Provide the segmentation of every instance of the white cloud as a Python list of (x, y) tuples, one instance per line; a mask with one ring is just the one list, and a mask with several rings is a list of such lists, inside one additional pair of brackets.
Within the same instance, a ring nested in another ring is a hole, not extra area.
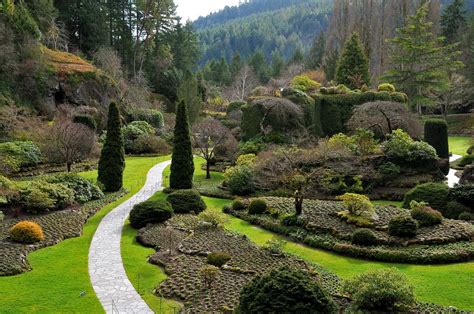
[(226, 6), (238, 5), (239, 0), (175, 0), (175, 4), (178, 6), (177, 11), (178, 15), (182, 17), (184, 21), (189, 19), (194, 20), (201, 16), (205, 16), (212, 12), (218, 11)]

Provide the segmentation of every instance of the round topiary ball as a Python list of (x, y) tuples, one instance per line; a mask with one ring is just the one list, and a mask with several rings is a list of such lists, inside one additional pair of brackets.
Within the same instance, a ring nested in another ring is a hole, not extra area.
[(401, 215), (403, 216), (398, 216), (390, 220), (389, 225), (389, 231), (390, 235), (409, 238), (415, 237), (417, 233), (418, 229), (418, 225), (417, 221), (410, 217)]
[(263, 199), (253, 199), (250, 203), (248, 207), (248, 213), (253, 215), (257, 214), (256, 215), (265, 213), (267, 209), (267, 204), (265, 200)]
[(279, 270), (274, 270), (268, 275), (261, 277), (257, 277), (243, 288), (240, 294), (239, 307), (238, 309), (240, 313), (335, 313), (337, 309), (336, 305), (332, 298), (310, 274), (301, 270), (294, 270), (287, 268), (283, 268)]
[(232, 210), (237, 211), (241, 211), (246, 209), (247, 207), (247, 205), (241, 200), (236, 199), (232, 204)]
[(367, 228), (361, 228), (356, 230), (355, 230), (352, 235), (352, 242), (353, 244), (364, 245), (368, 246), (377, 244), (378, 241), (376, 236), (374, 232), (371, 230)]
[(40, 225), (34, 222), (28, 221), (20, 221), (10, 229), (10, 238), (15, 241), (21, 243), (32, 244), (44, 240), (44, 236), (43, 231)]
[(189, 213), (193, 212), (198, 214), (206, 209), (207, 207), (200, 194), (198, 191), (191, 189), (184, 190), (178, 190), (168, 195), (167, 200), (171, 205), (175, 213)]
[(144, 227), (150, 223), (161, 223), (171, 218), (173, 214), (173, 209), (170, 203), (166, 201), (160, 200), (149, 200), (134, 206), (130, 214), (130, 223), (133, 228), (139, 229)]

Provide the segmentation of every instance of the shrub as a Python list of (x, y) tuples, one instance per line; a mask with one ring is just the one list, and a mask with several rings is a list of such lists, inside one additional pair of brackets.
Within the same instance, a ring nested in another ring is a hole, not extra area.
[(347, 210), (351, 215), (369, 218), (373, 218), (372, 217), (375, 212), (375, 209), (369, 198), (363, 195), (351, 193), (345, 193), (344, 195), (336, 197), (343, 202)]
[(163, 128), (164, 126), (164, 118), (161, 112), (157, 110), (153, 109), (135, 109), (131, 114), (133, 120), (136, 121), (144, 121), (146, 122), (155, 128)]
[(44, 235), (41, 226), (36, 223), (29, 221), (21, 221), (14, 225), (10, 230), (10, 238), (14, 241), (21, 243), (32, 244), (44, 240)]
[(172, 193), (168, 195), (167, 200), (171, 205), (175, 213), (189, 213), (193, 212), (198, 214), (206, 209), (206, 205), (200, 195), (198, 191), (191, 189), (185, 190), (179, 190)]
[(94, 200), (100, 199), (104, 197), (104, 195), (100, 188), (90, 182), (86, 179), (76, 174), (69, 174), (61, 174), (50, 177), (46, 179), (47, 182), (57, 184), (62, 184), (66, 186), (72, 190), (74, 195), (74, 200), (81, 204)]
[(228, 220), (227, 216), (219, 212), (212, 210), (206, 210), (201, 212), (198, 216), (201, 220), (206, 222), (210, 224), (214, 227), (224, 226), (225, 224)]
[(265, 96), (269, 94), (269, 92), (267, 88), (263, 86), (258, 86), (251, 91), (250, 95), (254, 97), (256, 97)]
[(226, 109), (226, 113), (228, 114), (234, 111), (239, 110), (242, 106), (246, 105), (246, 102), (240, 101), (236, 101), (229, 103), (229, 104)]
[(451, 201), (447, 203), (446, 209), (443, 213), (443, 215), (447, 218), (454, 219), (458, 219), (459, 215), (462, 213), (467, 212), (471, 212), (472, 210), (468, 207), (456, 201)]
[(267, 204), (265, 200), (263, 199), (253, 199), (250, 203), (248, 207), (248, 210), (249, 214), (255, 215), (256, 214), (262, 214), (266, 212), (267, 208)]
[(166, 201), (160, 200), (148, 200), (146, 201), (135, 205), (130, 213), (130, 223), (133, 228), (139, 229), (144, 227), (148, 224), (153, 223), (160, 223), (164, 222), (172, 217), (173, 213), (173, 209), (170, 203)]
[(230, 190), (232, 194), (239, 195), (248, 195), (254, 192), (255, 190), (254, 174), (250, 168), (246, 166), (235, 166), (227, 169), (224, 175), (225, 179), (225, 184)]
[(427, 143), (434, 147), (439, 157), (444, 159), (449, 158), (448, 133), (448, 126), (445, 120), (439, 119), (430, 119), (425, 122), (424, 131), (424, 138)]
[(375, 234), (372, 230), (365, 228), (361, 228), (355, 230), (352, 235), (352, 243), (360, 245), (366, 245), (368, 246), (377, 244), (377, 238)]
[(301, 270), (294, 270), (287, 268), (283, 268), (278, 270), (274, 270), (265, 276), (257, 277), (249, 283), (241, 290), (238, 310), (241, 313), (335, 313), (337, 308), (334, 302), (330, 296), (315, 279), (311, 277), (308, 273)]
[(384, 176), (390, 178), (396, 177), (399, 173), (400, 175), (400, 166), (397, 165), (391, 162), (386, 162), (379, 167), (379, 172)]
[(18, 141), (12, 142), (0, 143), (0, 169), (7, 173), (12, 172), (16, 172), (20, 171), (24, 167), (36, 166), (41, 162), (42, 158), (40, 149), (37, 145), (30, 141)]
[(469, 221), (473, 221), (474, 219), (474, 214), (473, 214), (469, 212), (465, 212), (461, 213), (458, 217), (459, 220)]
[(165, 140), (157, 136), (146, 134), (148, 135), (143, 135), (136, 139), (132, 147), (132, 151), (137, 154), (156, 154), (165, 155), (170, 154), (171, 148)]
[(415, 303), (415, 297), (412, 285), (410, 285), (406, 276), (396, 269), (385, 269), (369, 271), (365, 273), (357, 275), (352, 279), (345, 281), (343, 287), (343, 291), (350, 294), (356, 308), (362, 310), (373, 312), (402, 312), (409, 311)]
[(147, 136), (156, 134), (155, 128), (145, 121), (133, 121), (127, 125), (122, 128), (124, 143), (125, 151), (128, 153), (134, 153), (134, 150), (133, 150), (135, 142), (141, 137)]
[(86, 126), (95, 131), (96, 131), (97, 127), (97, 125), (96, 121), (91, 115), (85, 114), (79, 114), (74, 116), (73, 121), (74, 123), (78, 123)]
[(474, 155), (467, 155), (463, 157), (462, 157), (458, 163), (458, 166), (463, 167), (465, 167), (474, 163)]
[(223, 252), (212, 252), (214, 253), (210, 253), (207, 257), (207, 263), (209, 264), (220, 268), (221, 267), (225, 264), (231, 259), (231, 255), (227, 253)]
[(71, 205), (74, 201), (74, 191), (65, 185), (61, 184), (49, 183), (45, 181), (31, 181), (22, 184), (19, 188), (19, 203), (25, 207), (25, 211), (32, 213), (39, 213), (48, 211), (54, 209), (61, 209)]
[(0, 212), (0, 222), (3, 222), (5, 216), (3, 212), (1, 210)]
[(294, 77), (291, 81), (290, 86), (295, 89), (302, 90), (300, 91), (311, 93), (309, 92), (314, 92), (320, 89), (321, 88), (321, 84), (309, 78), (308, 76), (304, 75), (299, 75)]
[(246, 166), (251, 167), (257, 160), (257, 156), (254, 154), (243, 154), (245, 155), (241, 155), (237, 158), (236, 165), (239, 166)]
[(428, 206), (423, 202), (420, 203), (415, 201), (410, 202), (411, 213), (411, 217), (418, 221), (419, 226), (432, 226), (441, 223), (443, 216), (439, 211), (435, 210)]
[(416, 186), (405, 194), (404, 198), (403, 207), (405, 208), (409, 208), (410, 202), (414, 200), (419, 202), (422, 201), (427, 203), (433, 208), (441, 211), (442, 213), (446, 208), (448, 198), (449, 188), (446, 184), (442, 183), (425, 183)]
[(388, 158), (400, 163), (407, 163), (414, 162), (421, 163), (425, 161), (434, 161), (437, 157), (436, 150), (431, 146), (427, 143), (423, 142), (414, 141), (407, 133), (400, 129), (396, 129), (398, 130), (393, 131), (388, 141), (384, 143), (383, 147), (384, 151)]
[(470, 184), (471, 185), (467, 184), (462, 185), (458, 184), (449, 190), (449, 198), (450, 200), (454, 200), (464, 205), (472, 208), (474, 203), (474, 185)]
[(253, 154), (255, 155), (262, 151), (266, 149), (266, 144), (260, 139), (253, 139), (240, 144), (239, 150), (240, 150), (241, 155), (249, 154)]
[(245, 210), (247, 207), (247, 205), (241, 200), (234, 200), (232, 204), (232, 210), (239, 211)]
[(418, 225), (417, 221), (410, 217), (401, 215), (391, 219), (389, 223), (389, 231), (390, 235), (410, 238), (416, 236), (418, 229)]
[(277, 254), (280, 255), (283, 253), (283, 249), (286, 244), (287, 243), (283, 240), (279, 239), (271, 239), (266, 242), (265, 248), (273, 254)]
[(378, 91), (381, 92), (385, 91), (386, 92), (391, 92), (391, 93), (396, 91), (395, 86), (389, 83), (383, 83), (378, 86)]

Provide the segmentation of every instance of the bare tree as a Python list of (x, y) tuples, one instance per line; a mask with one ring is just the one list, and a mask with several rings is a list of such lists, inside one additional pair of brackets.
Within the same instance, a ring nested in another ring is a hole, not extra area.
[(104, 47), (97, 50), (94, 55), (94, 60), (97, 66), (116, 80), (120, 80), (123, 76), (122, 66), (122, 62), (120, 57), (117, 52), (117, 51), (112, 48), (108, 47)]
[(246, 65), (241, 69), (236, 76), (232, 85), (229, 91), (230, 91), (229, 99), (234, 100), (238, 100), (243, 101), (258, 84), (258, 79), (250, 66)]
[(464, 103), (469, 103), (470, 94), (471, 96), (474, 92), (474, 88), (470, 82), (463, 76), (459, 74), (455, 73), (449, 73), (449, 85), (447, 89), (442, 92), (431, 95), (431, 96), (439, 106), (441, 113), (446, 117), (450, 109), (454, 107), (462, 105)]
[(49, 23), (49, 27), (43, 38), (44, 41), (47, 46), (55, 50), (68, 51), (68, 36), (64, 25), (62, 22), (58, 22), (54, 16)]

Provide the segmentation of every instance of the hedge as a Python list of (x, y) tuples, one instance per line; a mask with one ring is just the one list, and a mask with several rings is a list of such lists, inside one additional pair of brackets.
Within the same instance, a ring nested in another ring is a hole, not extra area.
[(435, 148), (439, 157), (443, 159), (449, 158), (448, 133), (448, 126), (445, 120), (439, 119), (430, 119), (425, 122), (424, 129), (424, 137), (425, 141)]

